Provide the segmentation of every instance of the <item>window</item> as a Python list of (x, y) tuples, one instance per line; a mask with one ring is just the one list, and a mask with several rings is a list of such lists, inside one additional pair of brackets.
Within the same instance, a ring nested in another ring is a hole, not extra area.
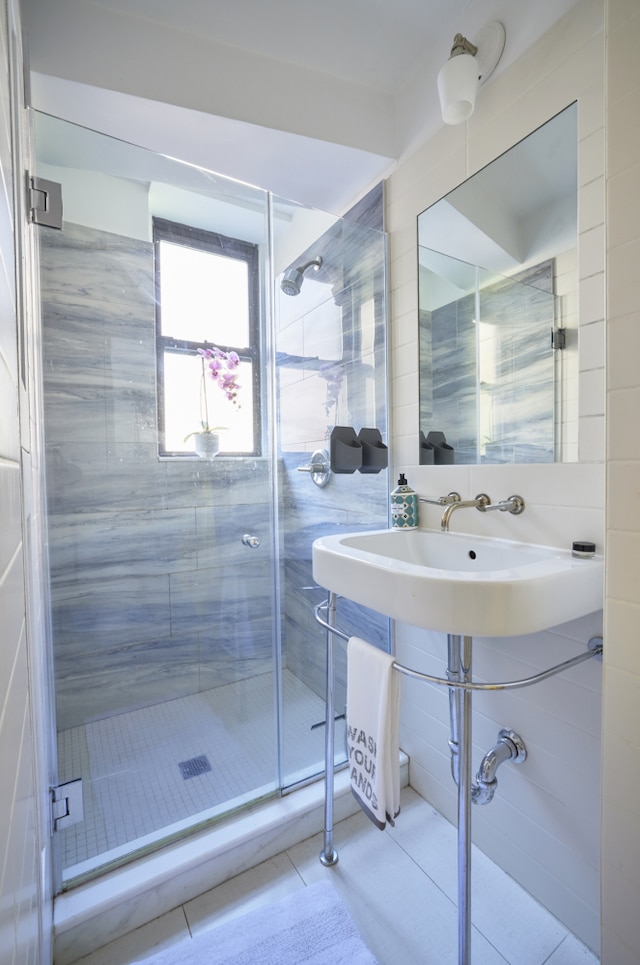
[[(159, 453), (166, 456), (194, 456), (193, 436), (207, 421), (210, 428), (221, 426), (221, 452), (232, 454), (258, 454), (260, 449), (258, 275), (258, 246), (218, 234), (155, 218), (153, 224), (156, 285), (156, 335)], [(211, 379), (199, 351), (215, 346), (226, 352), (236, 352), (240, 360), (234, 373), (240, 386), (236, 405), (229, 401), (220, 386)]]

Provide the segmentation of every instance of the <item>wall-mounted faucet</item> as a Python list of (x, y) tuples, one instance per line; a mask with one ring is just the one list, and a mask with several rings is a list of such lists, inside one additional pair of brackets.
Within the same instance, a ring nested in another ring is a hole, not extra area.
[(464, 508), (475, 508), (481, 511), (485, 511), (490, 505), (491, 501), (488, 495), (481, 493), (472, 500), (459, 500), (449, 504), (444, 511), (441, 521), (441, 527), (442, 531), (448, 531), (450, 519), (454, 511)]
[(492, 504), (487, 494), (479, 493), (474, 500), (462, 500), (460, 494), (454, 491), (445, 496), (432, 498), (426, 497), (419, 497), (420, 502), (446, 507), (441, 520), (441, 527), (442, 531), (448, 531), (451, 516), (456, 509), (467, 508), (476, 508), (482, 512), (488, 512), (496, 510), (517, 515), (523, 512), (525, 505), (524, 499), (518, 495), (514, 495), (496, 504)]

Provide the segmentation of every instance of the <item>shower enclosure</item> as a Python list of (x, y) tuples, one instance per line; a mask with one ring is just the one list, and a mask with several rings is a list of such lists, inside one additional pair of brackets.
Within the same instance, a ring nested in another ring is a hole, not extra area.
[[(323, 598), (311, 576), (311, 542), (331, 530), (384, 527), (387, 523), (387, 473), (336, 475), (321, 489), (305, 470), (315, 449), (327, 448), (332, 425), (376, 426), (386, 436), (385, 235), (369, 223), (381, 213), (379, 192), (351, 218), (340, 219), (48, 116), (33, 115), (38, 177), (62, 184), (63, 227), (39, 227), (44, 439), (46, 463), (52, 647), (55, 679), (59, 783), (81, 781), (83, 811), (60, 821), (54, 844), (61, 890), (253, 803), (276, 796), (319, 776), (324, 764), (324, 635), (313, 619), (313, 606)], [(387, 622), (359, 608), (352, 618), (379, 646), (388, 647)], [(205, 425), (220, 430), (220, 452), (209, 459), (196, 454), (195, 435)], [(283, 292), (279, 279), (315, 258), (296, 294)], [(339, 721), (335, 760), (345, 760)], [(211, 360), (224, 359), (216, 381), (208, 369)], [(344, 665), (336, 705), (344, 706)]]

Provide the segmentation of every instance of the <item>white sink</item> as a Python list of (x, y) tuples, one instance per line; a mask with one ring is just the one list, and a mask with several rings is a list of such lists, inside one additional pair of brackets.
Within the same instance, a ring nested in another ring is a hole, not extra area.
[(383, 614), (426, 629), (473, 636), (510, 636), (535, 632), (601, 609), (603, 602), (603, 558), (575, 559), (569, 549), (447, 532), (416, 530), (387, 530), (321, 537), (313, 542), (313, 579), (322, 587)]

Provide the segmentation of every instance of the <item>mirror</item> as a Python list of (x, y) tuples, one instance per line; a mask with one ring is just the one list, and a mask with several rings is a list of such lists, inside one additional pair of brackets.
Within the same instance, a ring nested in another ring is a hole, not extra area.
[(578, 326), (577, 307), (577, 107), (573, 104), (418, 216), (419, 265), (420, 463), (490, 464), (570, 461), (577, 437)]

